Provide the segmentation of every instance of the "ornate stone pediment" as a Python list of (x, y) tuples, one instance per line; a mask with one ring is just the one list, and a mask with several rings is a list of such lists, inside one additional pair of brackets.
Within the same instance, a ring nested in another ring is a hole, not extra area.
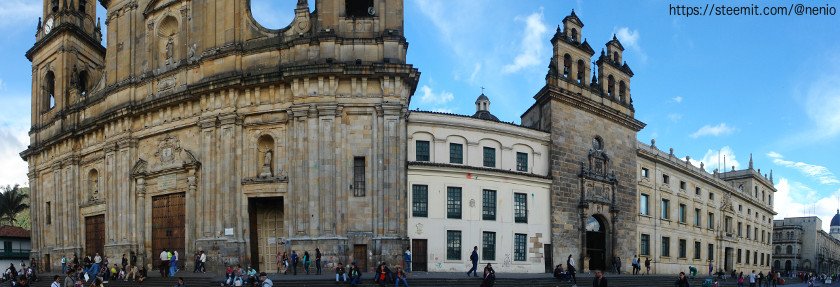
[(720, 208), (723, 211), (734, 212), (734, 208), (732, 203), (732, 199), (730, 193), (725, 193), (724, 197), (722, 200)]
[(612, 205), (613, 192), (614, 186), (610, 183), (600, 182), (598, 181), (586, 180), (584, 184), (584, 196), (583, 201), (588, 202), (600, 203), (608, 205)]
[(610, 169), (610, 160), (608, 155), (601, 150), (597, 150), (591, 149), (588, 155), (588, 159), (587, 163), (581, 162), (580, 164), (581, 168), (579, 176), (584, 178), (611, 183), (617, 181), (614, 173)]
[(174, 169), (181, 169), (201, 165), (191, 151), (181, 148), (179, 139), (171, 135), (166, 135), (158, 144), (157, 150), (154, 155), (154, 159), (150, 162), (141, 158), (133, 165), (131, 172), (132, 176), (137, 177), (142, 177), (150, 174), (154, 174), (162, 171)]
[(155, 12), (165, 9), (170, 6), (179, 2), (181, 2), (181, 0), (153, 0), (146, 8), (143, 14), (146, 16)]

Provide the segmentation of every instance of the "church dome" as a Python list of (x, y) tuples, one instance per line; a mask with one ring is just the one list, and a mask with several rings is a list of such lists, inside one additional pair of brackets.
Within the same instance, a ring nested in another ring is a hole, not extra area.
[(838, 211), (832, 219), (830, 223), (830, 226), (834, 227), (835, 226), (840, 226), (840, 209), (838, 209)]
[(476, 106), (476, 113), (471, 117), (484, 120), (499, 121), (499, 119), (491, 113), (490, 113), (489, 109), (490, 101), (488, 97), (482, 92), (475, 102)]

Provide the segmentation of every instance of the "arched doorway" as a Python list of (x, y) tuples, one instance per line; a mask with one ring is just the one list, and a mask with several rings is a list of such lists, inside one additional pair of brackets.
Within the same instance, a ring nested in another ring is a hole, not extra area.
[(791, 260), (786, 260), (785, 265), (785, 270), (787, 271), (791, 271), (792, 269), (792, 264)]
[(586, 225), (586, 253), (589, 258), (589, 270), (606, 270), (606, 266), (607, 228), (605, 221), (600, 215), (594, 215), (587, 218)]
[(781, 269), (781, 264), (779, 260), (775, 260), (773, 266), (774, 270), (778, 270)]

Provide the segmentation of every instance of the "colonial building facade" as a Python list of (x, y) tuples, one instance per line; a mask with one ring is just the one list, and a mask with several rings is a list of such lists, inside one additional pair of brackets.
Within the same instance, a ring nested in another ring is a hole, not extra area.
[(786, 218), (773, 221), (773, 241), (774, 245), (773, 268), (785, 272), (811, 272), (829, 274), (840, 272), (840, 210), (832, 219), (830, 226), (830, 233), (826, 233), (822, 228), (822, 220), (815, 216)]
[(33, 256), (56, 267), (62, 255), (103, 253), (112, 256), (134, 252), (148, 265), (164, 247), (186, 255), (204, 249), (209, 255), (209, 266), (217, 270), (224, 264), (248, 262), (271, 271), (278, 251), (321, 249), (328, 264), (353, 260), (366, 267), (382, 260), (396, 262), (407, 243), (406, 231), (406, 112), (420, 72), (406, 62), (407, 43), (403, 33), (403, 2), (399, 0), (319, 1), (311, 8), (305, 0), (297, 1), (294, 21), (279, 31), (263, 28), (251, 16), (249, 1), (100, 0), (107, 10), (107, 49), (100, 44), (102, 33), (93, 0), (58, 1), (43, 0), (43, 14), (34, 46), (25, 54), (32, 63), (32, 123), (30, 145), (21, 155), (29, 164), (29, 179), (32, 190)]
[[(61, 255), (137, 253), (144, 264), (156, 264), (154, 255), (165, 248), (185, 254), (206, 250), (211, 270), (227, 264), (250, 263), (264, 270), (274, 270), (276, 253), (321, 249), (326, 265), (354, 261), (366, 268), (382, 261), (398, 265), (405, 247), (413, 247), (415, 270), (446, 271), (463, 269), (473, 247), (478, 247), (481, 261), (495, 263), (504, 272), (543, 272), (572, 256), (579, 270), (607, 269), (615, 256), (627, 263), (636, 253), (653, 257), (656, 272), (668, 273), (709, 262), (722, 269), (769, 265), (773, 182), (750, 169), (710, 174), (636, 140), (636, 133), (646, 125), (635, 118), (630, 82), (633, 72), (623, 59), (621, 42), (613, 36), (592, 64), (593, 49), (583, 36), (583, 22), (572, 11), (552, 38), (553, 51), (544, 87), (534, 96), (535, 102), (521, 117), (521, 124), (502, 123), (489, 111), (490, 99), (482, 94), (476, 101), (476, 114), (469, 116), (407, 110), (421, 74), (406, 61), (407, 43), (404, 34), (402, 0), (317, 1), (313, 10), (305, 0), (297, 1), (293, 23), (280, 30), (265, 29), (252, 19), (248, 1), (124, 0), (101, 1), (107, 9), (108, 48), (103, 47), (93, 1), (46, 1), (35, 45), (26, 54), (33, 64), (31, 145), (20, 155), (28, 162), (32, 192), (33, 256), (47, 265), (58, 266)], [(702, 226), (690, 225), (686, 213), (699, 209)], [(684, 254), (699, 242), (700, 259)], [(735, 224), (747, 230), (742, 238), (735, 235)], [(658, 182), (664, 174), (674, 181)], [(679, 246), (673, 250), (653, 246)]]

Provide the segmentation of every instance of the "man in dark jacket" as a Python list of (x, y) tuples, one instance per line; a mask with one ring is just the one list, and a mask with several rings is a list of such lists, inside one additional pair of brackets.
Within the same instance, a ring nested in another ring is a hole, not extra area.
[(686, 277), (684, 272), (681, 272), (680, 271), (678, 280), (675, 282), (675, 286), (678, 287), (690, 287), (689, 282), (687, 277)]
[(600, 270), (596, 270), (595, 273), (595, 277), (594, 277), (592, 286), (595, 287), (608, 287), (608, 282), (606, 278), (604, 276), (602, 271)]
[(474, 277), (478, 277), (477, 274), (477, 267), (478, 259), (477, 246), (475, 246), (473, 251), (471, 255), (470, 254), (470, 259), (472, 264), (472, 268), (471, 269), (467, 271), (467, 273), (468, 277), (472, 272)]

